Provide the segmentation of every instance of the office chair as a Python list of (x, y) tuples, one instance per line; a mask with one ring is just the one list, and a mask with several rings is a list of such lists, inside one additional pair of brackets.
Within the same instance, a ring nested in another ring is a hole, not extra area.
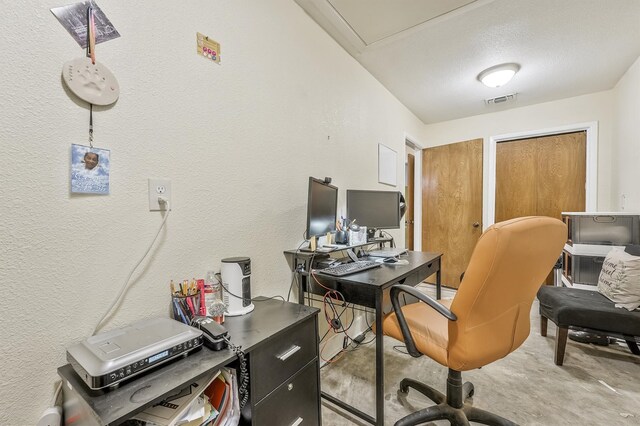
[[(530, 308), (537, 292), (558, 258), (567, 237), (567, 227), (559, 220), (547, 217), (522, 217), (495, 224), (488, 228), (478, 240), (463, 279), (453, 300), (436, 300), (407, 285), (393, 285), (390, 293), (394, 311), (383, 319), (383, 333), (405, 342), (407, 350), (413, 357), (426, 355), (449, 369), (446, 390), (446, 395), (420, 382), (407, 378), (401, 380), (399, 392), (404, 393), (413, 388), (438, 404), (410, 414), (396, 422), (395, 426), (409, 426), (435, 420), (447, 419), (453, 425), (469, 425), (469, 421), (492, 425), (515, 425), (515, 423), (497, 415), (471, 406), (466, 400), (473, 395), (474, 387), (470, 382), (462, 383), (461, 372), (479, 368), (504, 357), (519, 347), (530, 333)], [(425, 302), (401, 306), (398, 297), (404, 291)]]

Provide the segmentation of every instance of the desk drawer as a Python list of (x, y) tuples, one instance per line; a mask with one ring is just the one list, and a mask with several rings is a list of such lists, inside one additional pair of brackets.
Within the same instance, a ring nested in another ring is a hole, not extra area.
[(260, 379), (252, 381), (253, 401), (259, 401), (317, 356), (318, 347), (315, 320), (310, 319), (296, 327), (278, 335), (271, 340), (269, 344), (255, 350), (251, 353), (250, 360), (251, 375)]
[(415, 286), (423, 281), (430, 276), (436, 273), (439, 269), (440, 260), (438, 259), (422, 266), (409, 275), (402, 279), (398, 281), (399, 284), (403, 284), (413, 286)]
[(430, 276), (436, 273), (440, 268), (440, 258), (432, 262), (422, 266), (418, 269), (417, 273), (418, 283), (423, 281)]
[(254, 411), (252, 425), (257, 426), (270, 426), (274, 425), (283, 426), (319, 426), (318, 364), (315, 358), (301, 371), (289, 380), (283, 383), (274, 391), (256, 405)]

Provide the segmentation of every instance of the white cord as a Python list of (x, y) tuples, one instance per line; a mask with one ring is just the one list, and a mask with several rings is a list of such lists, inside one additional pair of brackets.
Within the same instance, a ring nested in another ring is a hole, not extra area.
[(164, 204), (165, 210), (165, 216), (154, 238), (144, 254), (132, 269), (118, 295), (114, 301), (107, 310), (94, 329), (92, 335), (95, 335), (102, 326), (106, 319), (114, 308), (119, 304), (130, 282), (130, 280), (136, 270), (149, 253), (164, 226), (169, 215), (170, 209), (169, 202), (163, 197), (158, 197), (159, 204)]
[(53, 407), (57, 406), (57, 404), (61, 390), (62, 390), (62, 381), (60, 381), (57, 386), (55, 391), (54, 394), (53, 400), (51, 406)]

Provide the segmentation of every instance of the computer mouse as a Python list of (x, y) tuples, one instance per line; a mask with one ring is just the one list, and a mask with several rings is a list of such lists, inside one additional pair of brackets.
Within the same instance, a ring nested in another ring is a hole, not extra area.
[(386, 258), (382, 261), (385, 263), (394, 263), (399, 262), (397, 261), (399, 260), (394, 257), (388, 257), (390, 258)]

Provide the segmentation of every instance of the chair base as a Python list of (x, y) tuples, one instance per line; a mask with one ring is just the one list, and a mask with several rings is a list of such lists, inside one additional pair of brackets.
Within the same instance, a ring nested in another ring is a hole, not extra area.
[(411, 387), (438, 404), (412, 413), (397, 421), (394, 426), (411, 426), (435, 420), (448, 420), (452, 426), (468, 426), (470, 421), (487, 425), (504, 426), (517, 426), (517, 424), (495, 414), (473, 407), (468, 400), (474, 393), (473, 383), (467, 382), (462, 384), (460, 371), (449, 369), (449, 375), (447, 381), (447, 395), (446, 395), (423, 383), (406, 378), (401, 381), (399, 393), (406, 394)]

